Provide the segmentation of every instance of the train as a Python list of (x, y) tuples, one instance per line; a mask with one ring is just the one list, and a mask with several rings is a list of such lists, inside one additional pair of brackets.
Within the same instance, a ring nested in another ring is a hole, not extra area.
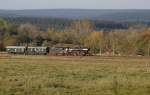
[(51, 55), (60, 56), (58, 55), (63, 56), (85, 56), (90, 55), (89, 52), (90, 49), (88, 48), (84, 48), (78, 47), (74, 48), (68, 47), (46, 47), (38, 46), (40, 47), (36, 46), (34, 47), (28, 46), (7, 46), (6, 48), (6, 52), (10, 54), (15, 54), (30, 55)]

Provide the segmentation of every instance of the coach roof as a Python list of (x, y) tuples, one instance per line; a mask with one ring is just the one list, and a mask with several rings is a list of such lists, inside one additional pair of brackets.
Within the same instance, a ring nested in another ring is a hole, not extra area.
[(5, 48), (25, 48), (25, 46), (8, 46)]
[(46, 47), (27, 47), (30, 48), (48, 48)]

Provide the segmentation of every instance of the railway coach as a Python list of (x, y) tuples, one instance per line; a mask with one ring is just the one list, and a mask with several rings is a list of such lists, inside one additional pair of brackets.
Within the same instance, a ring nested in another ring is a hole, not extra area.
[(49, 53), (49, 48), (47, 47), (27, 47), (26, 52), (26, 54), (31, 55), (47, 55), (45, 54)]
[(7, 46), (6, 48), (6, 52), (13, 54), (20, 54), (33, 55), (45, 55), (49, 53), (49, 48), (47, 47), (32, 47), (18, 46)]
[(24, 46), (7, 46), (6, 48), (6, 52), (14, 54), (24, 54), (26, 51), (26, 47)]

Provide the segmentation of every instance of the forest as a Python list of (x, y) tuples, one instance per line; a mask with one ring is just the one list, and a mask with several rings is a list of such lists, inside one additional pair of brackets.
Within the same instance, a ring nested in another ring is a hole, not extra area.
[(57, 46), (66, 46), (77, 47), (77, 46), (90, 48), (90, 52), (94, 54), (120, 56), (132, 56), (136, 55), (149, 56), (150, 54), (150, 30), (149, 25), (148, 23), (126, 22), (120, 22), (92, 20), (85, 19), (75, 20), (66, 19), (42, 18), (10, 18), (1, 18), (0, 21), (0, 51), (4, 51), (6, 46), (14, 45), (19, 46), (23, 46), (21, 45), (28, 46), (50, 46), (48, 47)]

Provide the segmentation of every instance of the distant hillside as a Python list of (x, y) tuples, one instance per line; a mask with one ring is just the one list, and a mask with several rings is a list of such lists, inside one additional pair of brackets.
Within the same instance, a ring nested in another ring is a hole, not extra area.
[(115, 21), (113, 20), (126, 21), (142, 21), (149, 22), (150, 20), (150, 10), (91, 10), (75, 9), (41, 9), (43, 10), (38, 9), (40, 10), (0, 10), (0, 16), (3, 17), (39, 17), (44, 18), (48, 17), (55, 18), (74, 19), (93, 19), (98, 20), (96, 19), (101, 20), (111, 20)]

